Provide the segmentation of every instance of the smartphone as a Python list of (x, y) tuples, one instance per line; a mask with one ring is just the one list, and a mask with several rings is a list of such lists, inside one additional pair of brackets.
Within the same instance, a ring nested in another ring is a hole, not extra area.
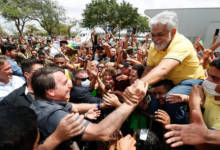
[(132, 33), (135, 34), (136, 34), (136, 29), (138, 28), (134, 27), (133, 26)]
[(216, 29), (215, 34), (216, 37), (219, 33), (219, 29)]
[(131, 35), (131, 30), (129, 28), (127, 31), (127, 37), (130, 37)]
[(108, 27), (108, 32), (111, 31), (111, 27)]

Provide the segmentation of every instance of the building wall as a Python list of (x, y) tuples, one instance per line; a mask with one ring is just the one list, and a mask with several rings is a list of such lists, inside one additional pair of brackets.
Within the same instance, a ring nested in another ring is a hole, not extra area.
[[(205, 47), (207, 48), (211, 45), (213, 36), (216, 28), (220, 29), (220, 23), (219, 25), (220, 19), (220, 15), (219, 17), (220, 11), (220, 7), (218, 8), (187, 8), (167, 9), (159, 9), (145, 10), (145, 15), (149, 16), (151, 18), (160, 13), (166, 10), (168, 10), (176, 12), (178, 17), (178, 32), (182, 34), (186, 37), (192, 42), (194, 42), (195, 38), (199, 35), (201, 35), (201, 38), (204, 42)], [(218, 48), (218, 51), (220, 51), (220, 48)], [(220, 40), (220, 37), (217, 39)]]

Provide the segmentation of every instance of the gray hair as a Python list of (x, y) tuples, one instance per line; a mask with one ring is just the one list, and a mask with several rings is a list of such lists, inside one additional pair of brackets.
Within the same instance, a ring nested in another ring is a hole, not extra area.
[(4, 55), (0, 55), (0, 69), (1, 69), (2, 65), (6, 64), (4, 63), (8, 61), (7, 57)]
[(167, 30), (170, 31), (174, 28), (177, 28), (178, 27), (178, 23), (177, 14), (175, 12), (171, 11), (165, 11), (163, 12), (158, 14), (154, 17), (150, 19), (149, 23), (149, 27), (152, 29), (153, 26), (160, 24), (167, 25)]
[(90, 62), (92, 63), (96, 63), (97, 66), (99, 63), (97, 60), (93, 60), (93, 61)]

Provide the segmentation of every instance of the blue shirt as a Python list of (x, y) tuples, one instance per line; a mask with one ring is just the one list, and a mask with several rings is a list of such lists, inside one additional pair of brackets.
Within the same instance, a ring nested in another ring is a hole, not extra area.
[(18, 76), (21, 77), (25, 82), (25, 79), (22, 72), (21, 68), (15, 63), (15, 61), (10, 58), (8, 58), (8, 60), (11, 66), (12, 71), (13, 71), (12, 75)]

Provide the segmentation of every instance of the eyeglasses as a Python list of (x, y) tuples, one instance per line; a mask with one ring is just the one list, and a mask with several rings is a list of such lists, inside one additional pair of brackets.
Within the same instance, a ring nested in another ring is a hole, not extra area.
[(160, 33), (156, 35), (155, 35), (151, 33), (150, 32), (150, 37), (153, 38), (162, 38), (165, 34), (169, 32), (169, 31), (164, 32), (166, 33)]
[(89, 81), (89, 77), (85, 78), (77, 78), (79, 77), (75, 78), (78, 80), (85, 81), (88, 79)]

